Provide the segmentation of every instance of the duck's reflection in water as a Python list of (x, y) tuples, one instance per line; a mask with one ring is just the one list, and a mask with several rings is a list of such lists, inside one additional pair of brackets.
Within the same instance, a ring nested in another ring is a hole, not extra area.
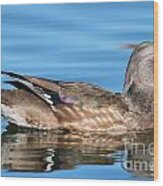
[(130, 133), (123, 135), (116, 136), (104, 133), (75, 133), (71, 134), (65, 133), (66, 134), (61, 133), (40, 131), (29, 131), (27, 130), (23, 131), (16, 128), (10, 128), (2, 134), (2, 169), (7, 169), (10, 171), (26, 171), (39, 172), (59, 170), (74, 169), (79, 165), (88, 164), (96, 165), (94, 164), (103, 165), (107, 165), (114, 166), (115, 163), (121, 163), (125, 171), (128, 171), (136, 175), (143, 176), (153, 177), (153, 171), (152, 167), (153, 163), (153, 131), (147, 131), (139, 133)]

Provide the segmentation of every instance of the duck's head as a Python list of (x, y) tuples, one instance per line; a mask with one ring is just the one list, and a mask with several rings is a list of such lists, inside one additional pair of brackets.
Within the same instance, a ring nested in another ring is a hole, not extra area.
[(136, 96), (140, 95), (143, 96), (150, 95), (150, 98), (152, 94), (153, 96), (154, 84), (154, 55), (153, 42), (145, 42), (136, 46), (130, 58), (127, 68), (125, 76), (124, 91), (124, 95), (131, 96)]

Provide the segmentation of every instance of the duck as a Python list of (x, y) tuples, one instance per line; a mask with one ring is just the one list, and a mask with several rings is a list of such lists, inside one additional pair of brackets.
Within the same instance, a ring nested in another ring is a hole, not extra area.
[(15, 87), (14, 89), (1, 89), (1, 115), (7, 120), (9, 124), (14, 124), (19, 127), (42, 130), (46, 130), (50, 131), (59, 129), (68, 131), (97, 132), (108, 132), (112, 133), (125, 132), (133, 130), (142, 130), (153, 129), (154, 121), (154, 65), (154, 55), (153, 42), (143, 42), (134, 46), (133, 52), (131, 53), (124, 78), (124, 83), (122, 92), (114, 92), (106, 89), (99, 86), (83, 82), (69, 82), (54, 80), (38, 77), (18, 74), (20, 73), (1, 71), (2, 75), (6, 76), (10, 79), (4, 82)]

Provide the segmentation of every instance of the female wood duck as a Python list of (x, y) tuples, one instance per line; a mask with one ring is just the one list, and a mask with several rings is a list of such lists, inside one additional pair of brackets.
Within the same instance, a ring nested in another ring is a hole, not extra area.
[(28, 76), (25, 76), (10, 72), (3, 72), (1, 73), (14, 79), (6, 82), (18, 88), (14, 90), (2, 90), (2, 115), (7, 119), (9, 123), (13, 123), (19, 126), (48, 130), (57, 129), (66, 129), (72, 131), (102, 131), (115, 133), (119, 131), (138, 130), (153, 128), (153, 92), (154, 88), (153, 77), (154, 62), (153, 51), (153, 43), (149, 42), (145, 42), (136, 46), (130, 58), (127, 68), (125, 76), (124, 89), (122, 93), (115, 93), (93, 85), (81, 82), (70, 82), (56, 81), (47, 79)]

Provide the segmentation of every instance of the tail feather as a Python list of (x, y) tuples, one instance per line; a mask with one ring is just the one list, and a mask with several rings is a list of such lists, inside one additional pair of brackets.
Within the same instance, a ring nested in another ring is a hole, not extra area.
[(6, 75), (10, 77), (21, 79), (26, 80), (26, 78), (22, 75), (16, 73), (4, 71), (1, 71), (2, 76), (3, 75)]
[(61, 100), (58, 92), (54, 91), (47, 90), (47, 89), (40, 86), (40, 84), (33, 83), (31, 80), (32, 77), (24, 76), (17, 74), (18, 73), (8, 72), (2, 71), (2, 75), (3, 74), (15, 79), (15, 80), (4, 81), (4, 83), (10, 84), (18, 89), (22, 89), (28, 92), (32, 93), (37, 96), (44, 101), (50, 106), (55, 105), (62, 102), (61, 101)]

